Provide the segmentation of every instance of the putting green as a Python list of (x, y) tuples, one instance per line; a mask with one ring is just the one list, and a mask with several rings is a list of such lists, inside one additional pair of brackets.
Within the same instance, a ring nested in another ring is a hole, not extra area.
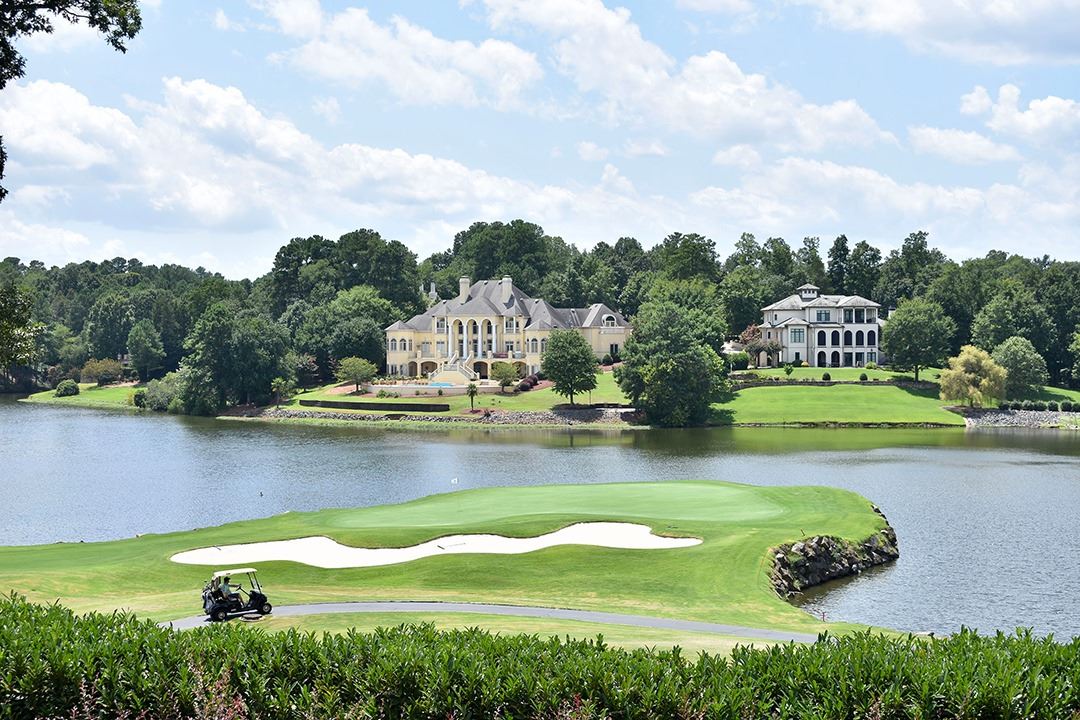
[(201, 611), (199, 593), (212, 568), (178, 565), (168, 559), (177, 552), (203, 547), (325, 535), (342, 544), (360, 547), (405, 547), (452, 534), (489, 533), (515, 537), (535, 537), (577, 522), (603, 521), (641, 523), (661, 535), (702, 538), (701, 545), (674, 549), (630, 550), (571, 545), (553, 547), (521, 555), (447, 555), (430, 557), (399, 565), (327, 570), (290, 562), (259, 563), (260, 577), (274, 605), (349, 600), (435, 600), (513, 604), (609, 611), (808, 632), (850, 627), (819, 622), (776, 596), (768, 583), (769, 547), (820, 533), (859, 541), (879, 531), (884, 525), (867, 500), (849, 491), (820, 487), (764, 487), (702, 481), (687, 482), (574, 485), (482, 489), (433, 496), (400, 505), (287, 514), (200, 530), (97, 543), (0, 548), (0, 591), (16, 591), (35, 601), (59, 601), (77, 610), (126, 608), (157, 620), (189, 616)]

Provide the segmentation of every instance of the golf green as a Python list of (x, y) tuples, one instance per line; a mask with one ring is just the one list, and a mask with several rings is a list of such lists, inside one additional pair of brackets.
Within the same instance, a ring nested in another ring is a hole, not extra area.
[(580, 521), (619, 521), (646, 524), (658, 535), (701, 537), (702, 544), (686, 548), (633, 550), (567, 545), (516, 555), (461, 554), (432, 557), (396, 565), (369, 568), (323, 569), (290, 562), (258, 563), (262, 584), (275, 605), (342, 600), (437, 600), (496, 603), (598, 610), (799, 631), (844, 630), (847, 626), (821, 623), (776, 596), (768, 583), (769, 548), (820, 533), (861, 541), (885, 526), (866, 499), (848, 491), (822, 487), (761, 487), (719, 482), (681, 482), (574, 485), (483, 489), (436, 495), (400, 505), (287, 514), (204, 529), (108, 542), (0, 548), (0, 590), (20, 593), (35, 601), (57, 601), (80, 611), (125, 608), (159, 621), (200, 613), (200, 587), (214, 568), (176, 564), (169, 559), (175, 552), (209, 546), (324, 535), (346, 545), (361, 547), (402, 547), (453, 534), (486, 533), (531, 538)]

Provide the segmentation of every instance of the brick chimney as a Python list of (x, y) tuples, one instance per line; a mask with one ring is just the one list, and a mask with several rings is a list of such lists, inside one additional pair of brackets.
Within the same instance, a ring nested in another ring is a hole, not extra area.
[(469, 277), (464, 276), (459, 278), (459, 294), (458, 298), (459, 302), (463, 303), (467, 300), (471, 283)]
[(512, 294), (512, 277), (505, 274), (500, 282), (500, 301), (504, 306), (509, 304)]

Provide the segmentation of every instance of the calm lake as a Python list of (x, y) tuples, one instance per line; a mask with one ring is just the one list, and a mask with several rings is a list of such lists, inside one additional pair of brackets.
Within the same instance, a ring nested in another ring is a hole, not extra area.
[(897, 564), (819, 589), (804, 600), (809, 609), (832, 620), (849, 620), (904, 630), (948, 632), (965, 625), (985, 631), (1026, 627), (1063, 637), (1080, 633), (1080, 434), (1040, 431), (731, 429), (620, 431), (457, 430), (420, 432), (281, 426), (28, 405), (0, 395), (0, 545), (123, 538), (142, 533), (181, 530), (297, 510), (400, 502), (434, 493), (485, 486), (685, 479), (717, 479), (759, 484), (822, 484), (852, 489), (881, 506), (898, 533), (902, 555)]

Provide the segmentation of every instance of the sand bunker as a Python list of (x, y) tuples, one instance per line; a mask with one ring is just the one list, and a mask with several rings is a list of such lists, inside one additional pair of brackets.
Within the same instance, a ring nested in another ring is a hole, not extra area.
[(231, 565), (273, 561), (291, 561), (322, 568), (347, 568), (380, 566), (407, 562), (430, 556), (473, 553), (482, 554), (520, 554), (560, 545), (586, 545), (622, 549), (663, 549), (689, 547), (700, 544), (701, 540), (696, 538), (671, 538), (654, 535), (648, 525), (608, 522), (590, 522), (572, 525), (542, 536), (530, 538), (512, 538), (488, 534), (457, 535), (444, 537), (406, 548), (359, 548), (342, 545), (327, 537), (317, 536), (297, 539), (211, 547), (177, 553), (170, 558), (177, 563), (203, 565)]

